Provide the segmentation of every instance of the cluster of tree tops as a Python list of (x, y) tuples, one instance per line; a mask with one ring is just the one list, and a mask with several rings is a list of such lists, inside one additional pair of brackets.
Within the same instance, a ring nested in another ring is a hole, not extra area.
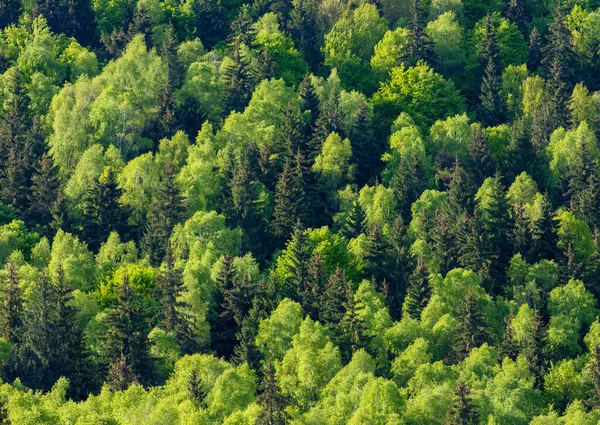
[(0, 5), (0, 365), (0, 424), (293, 424), (297, 425), (486, 424), (597, 424), (600, 419), (600, 324), (597, 307), (600, 284), (600, 12), (592, 0), (545, 1), (521, 0), (381, 0), (375, 3), (334, 0), (256, 0), (252, 5), (229, 0), (1, 0)]

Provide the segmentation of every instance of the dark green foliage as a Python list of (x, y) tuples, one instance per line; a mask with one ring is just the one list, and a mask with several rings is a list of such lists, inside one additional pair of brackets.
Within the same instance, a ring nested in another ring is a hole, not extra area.
[(60, 182), (58, 178), (57, 171), (50, 156), (45, 154), (38, 164), (32, 179), (32, 184), (30, 188), (28, 215), (32, 221), (44, 227), (50, 225), (53, 218), (54, 205), (58, 195)]
[(294, 163), (287, 163), (279, 177), (275, 190), (274, 198), (275, 202), (274, 215), (272, 223), (273, 233), (281, 240), (287, 240), (292, 233), (293, 229), (300, 223), (300, 227), (305, 219), (305, 211), (306, 207), (304, 199), (305, 195), (303, 175), (303, 159), (301, 155), (297, 154)]
[(429, 283), (429, 272), (423, 259), (419, 258), (416, 266), (409, 279), (409, 284), (403, 306), (403, 313), (411, 317), (411, 318), (419, 320), (421, 316), (421, 313), (428, 303), (431, 297), (431, 289)]
[(480, 301), (470, 292), (458, 307), (458, 311), (456, 341), (454, 349), (458, 360), (463, 359), (470, 353), (472, 349), (478, 347), (491, 340), (487, 326), (487, 318)]
[(289, 22), (290, 32), (295, 44), (302, 53), (305, 59), (313, 71), (317, 71), (320, 61), (322, 60), (319, 46), (322, 41), (318, 36), (319, 3), (314, 0), (303, 0), (293, 2)]
[(206, 47), (211, 48), (219, 41), (223, 39), (229, 26), (227, 22), (227, 18), (223, 7), (220, 0), (197, 0), (192, 3), (192, 8), (195, 18), (194, 27), (195, 25), (195, 33)]
[(234, 43), (232, 56), (233, 64), (227, 68), (224, 78), (226, 82), (224, 104), (226, 111), (235, 111), (242, 112), (249, 102), (254, 84), (249, 61), (242, 53), (241, 48), (241, 41), (238, 37)]
[(494, 126), (504, 121), (504, 103), (500, 96), (502, 87), (501, 74), (502, 65), (500, 63), (498, 55), (498, 49), (495, 32), (492, 22), (491, 16), (488, 14), (484, 20), (483, 35), (480, 43), (478, 47), (478, 52), (481, 58), (483, 70), (483, 77), (481, 85), (481, 92), (480, 96), (481, 106), (479, 114), (483, 123), (488, 126)]
[(121, 286), (117, 290), (117, 297), (115, 306), (108, 312), (105, 322), (107, 329), (103, 342), (103, 359), (107, 367), (106, 381), (110, 387), (116, 390), (124, 390), (132, 384), (147, 382), (149, 366), (147, 334), (148, 330), (147, 321), (140, 297), (136, 295), (130, 286), (128, 276), (124, 274)]
[(275, 377), (275, 369), (271, 361), (267, 361), (263, 378), (259, 389), (260, 393), (258, 397), (261, 408), (261, 412), (257, 420), (257, 425), (283, 425), (287, 423), (287, 416), (285, 410), (287, 403), (284, 397), (282, 396)]
[(460, 382), (456, 388), (452, 403), (450, 404), (448, 413), (444, 425), (470, 425), (479, 423), (477, 414), (471, 395), (470, 391), (464, 383)]
[(153, 265), (158, 265), (165, 256), (169, 242), (169, 238), (174, 227), (184, 216), (185, 211), (182, 198), (175, 180), (176, 177), (174, 165), (171, 161), (167, 161), (162, 170), (161, 183), (147, 217), (146, 228), (142, 241), (142, 245), (143, 253)]
[(10, 24), (15, 23), (20, 15), (21, 11), (22, 3), (20, 0), (7, 0), (0, 3), (0, 29), (4, 28)]
[(24, 325), (23, 296), (19, 283), (19, 277), (16, 265), (12, 261), (8, 263), (6, 275), (3, 284), (3, 306), (0, 318), (0, 337), (5, 339), (10, 343), (14, 345), (19, 344), (22, 338), (22, 329)]
[(408, 48), (413, 65), (422, 60), (426, 61), (431, 60), (433, 52), (432, 44), (424, 30), (424, 23), (423, 12), (420, 0), (412, 0), (410, 10), (410, 29), (411, 31), (409, 39)]

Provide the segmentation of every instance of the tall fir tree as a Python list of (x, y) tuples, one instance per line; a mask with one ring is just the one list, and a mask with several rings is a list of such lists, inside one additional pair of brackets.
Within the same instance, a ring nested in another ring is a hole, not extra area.
[(17, 268), (13, 261), (10, 261), (7, 266), (3, 284), (3, 307), (0, 311), (0, 338), (4, 338), (7, 342), (11, 344), (12, 352), (8, 363), (5, 368), (4, 378), (8, 381), (12, 381), (19, 376), (23, 366), (23, 334), (25, 323), (24, 296), (23, 292), (20, 286), (20, 280)]
[(480, 423), (473, 401), (470, 391), (464, 382), (460, 382), (456, 388), (455, 391), (452, 402), (449, 407), (444, 425), (474, 425)]
[(422, 60), (425, 61), (429, 61), (432, 59), (433, 51), (433, 46), (428, 36), (425, 31), (423, 12), (420, 0), (412, 0), (410, 10), (410, 24), (409, 22), (410, 35), (408, 41), (409, 54), (413, 64), (415, 64)]
[(108, 166), (103, 173), (88, 191), (83, 199), (84, 210), (81, 223), (83, 236), (93, 251), (97, 250), (113, 231), (119, 233), (121, 237), (126, 237), (128, 232), (128, 210), (119, 202), (123, 191), (119, 188), (114, 170)]
[(458, 360), (462, 360), (468, 356), (472, 349), (476, 348), (487, 342), (491, 342), (491, 338), (488, 332), (487, 319), (479, 300), (470, 292), (462, 302), (458, 309), (457, 318), (457, 325), (456, 342), (454, 350)]
[(427, 305), (431, 297), (431, 288), (429, 282), (429, 272), (426, 264), (423, 258), (421, 257), (417, 260), (417, 264), (409, 280), (409, 285), (403, 305), (403, 314), (416, 320), (420, 320), (422, 311)]
[(232, 56), (231, 58), (233, 63), (226, 69), (224, 79), (226, 82), (224, 98), (224, 105), (226, 112), (234, 111), (243, 112), (244, 108), (248, 105), (254, 85), (254, 80), (251, 69), (250, 62), (242, 52), (242, 44), (239, 36), (234, 42)]
[(529, 48), (527, 60), (527, 65), (528, 69), (532, 72), (536, 72), (542, 64), (543, 57), (544, 43), (543, 37), (539, 30), (535, 26), (531, 32), (529, 36)]
[(596, 408), (600, 407), (600, 346), (596, 343), (591, 347), (590, 352), (589, 360), (586, 366), (585, 371), (587, 377), (591, 384), (590, 396), (588, 402), (591, 408)]
[(147, 321), (140, 297), (136, 294), (129, 284), (129, 277), (124, 274), (121, 286), (117, 288), (117, 297), (115, 306), (108, 311), (105, 323), (107, 328), (103, 343), (103, 358), (107, 368), (106, 382), (113, 390), (126, 390), (131, 384), (148, 382), (146, 378), (149, 373), (148, 343), (147, 338), (148, 328)]
[(161, 171), (161, 182), (154, 199), (147, 217), (145, 233), (141, 242), (144, 255), (150, 262), (153, 266), (158, 266), (166, 254), (172, 230), (177, 223), (184, 218), (185, 212), (183, 199), (176, 181), (176, 171), (175, 166), (172, 161), (167, 161), (164, 165)]
[(274, 235), (282, 242), (286, 241), (290, 237), (294, 230), (298, 225), (302, 226), (306, 218), (305, 211), (305, 198), (303, 164), (304, 160), (301, 154), (297, 153), (294, 163), (287, 163), (279, 177), (276, 185), (274, 199), (275, 199), (274, 216), (271, 223)]
[(489, 151), (489, 147), (487, 139), (479, 123), (472, 126), (471, 136), (468, 147), (470, 158), (469, 168), (470, 172), (473, 176), (473, 183), (478, 187), (482, 184), (486, 177), (490, 177), (495, 172), (492, 157)]
[(292, 38), (313, 72), (316, 72), (322, 59), (319, 47), (323, 42), (319, 38), (318, 22), (319, 24), (319, 3), (315, 0), (300, 0), (292, 2), (292, 9), (290, 13), (289, 27)]
[(543, 51), (544, 56), (542, 62), (549, 77), (549, 86), (554, 109), (554, 120), (555, 127), (566, 125), (568, 120), (567, 102), (572, 91), (572, 77), (574, 57), (571, 32), (567, 25), (565, 13), (563, 8), (559, 6), (555, 11), (553, 21), (548, 28), (549, 32), (547, 44)]
[(45, 154), (38, 163), (34, 174), (29, 191), (29, 203), (28, 216), (31, 221), (44, 227), (49, 226), (53, 218), (53, 208), (59, 192), (60, 181), (58, 175), (57, 170), (50, 155)]
[(525, 13), (524, 0), (509, 0), (506, 6), (505, 11), (505, 15), (509, 20), (515, 24), (524, 36), (527, 36), (528, 32), (527, 23), (527, 18)]
[(277, 382), (275, 374), (275, 369), (271, 361), (267, 360), (264, 373), (263, 378), (259, 387), (259, 391), (258, 400), (261, 407), (261, 411), (256, 422), (257, 425), (283, 425), (287, 423), (287, 417), (285, 409), (288, 403), (282, 394)]
[(356, 183), (359, 187), (363, 187), (375, 175), (379, 168), (380, 163), (379, 159), (383, 153), (380, 146), (376, 145), (376, 140), (373, 133), (371, 121), (367, 104), (361, 99), (358, 105), (356, 124), (349, 133), (352, 150), (352, 161), (356, 166), (356, 175), (355, 179)]
[(542, 317), (538, 311), (534, 310), (531, 322), (531, 328), (529, 332), (522, 337), (519, 346), (519, 351), (527, 360), (531, 371), (535, 378), (535, 387), (539, 389), (543, 388), (544, 376), (547, 366), (545, 353), (546, 329)]
[(488, 14), (484, 21), (482, 38), (478, 46), (478, 53), (481, 58), (483, 70), (483, 75), (480, 98), (481, 103), (480, 110), (480, 117), (483, 123), (487, 126), (494, 126), (504, 122), (504, 103), (501, 97), (502, 82), (501, 77), (501, 71), (502, 67), (499, 57), (499, 51), (496, 38), (496, 31), (493, 25), (491, 15)]

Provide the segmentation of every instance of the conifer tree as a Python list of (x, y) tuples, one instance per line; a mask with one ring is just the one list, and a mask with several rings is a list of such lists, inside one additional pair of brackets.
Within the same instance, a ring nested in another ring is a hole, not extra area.
[(124, 274), (122, 284), (117, 289), (117, 298), (115, 306), (107, 313), (106, 322), (107, 329), (103, 344), (103, 353), (104, 361), (108, 366), (106, 380), (109, 386), (115, 390), (124, 390), (134, 383), (143, 383), (149, 371), (148, 346), (147, 337), (148, 327), (140, 299), (130, 286), (128, 276)]
[(590, 354), (590, 358), (587, 365), (585, 370), (592, 387), (589, 402), (592, 408), (597, 408), (600, 404), (600, 345), (595, 344), (591, 347)]
[(118, 186), (115, 173), (111, 167), (107, 167), (104, 172), (98, 179), (86, 194), (83, 201), (84, 209), (82, 220), (82, 228), (84, 237), (88, 242), (91, 249), (95, 251), (99, 248), (101, 243), (107, 239), (111, 232), (115, 231), (122, 236), (126, 236), (127, 232), (128, 214), (126, 208), (121, 205), (120, 202), (122, 191)]
[(286, 400), (282, 394), (275, 377), (275, 369), (271, 361), (267, 359), (263, 378), (259, 390), (258, 400), (261, 407), (261, 411), (256, 421), (257, 425), (283, 425), (287, 423), (287, 416), (285, 412), (285, 408), (287, 404)]
[(301, 110), (310, 112), (310, 118), (307, 123), (306, 128), (306, 132), (307, 140), (311, 140), (314, 132), (314, 127), (320, 116), (320, 101), (316, 91), (316, 88), (309, 74), (306, 74), (298, 88), (298, 93), (302, 102)]
[(16, 22), (21, 13), (22, 7), (22, 2), (19, 0), (7, 0), (0, 3), (0, 28), (4, 28), (11, 24)]
[(481, 103), (480, 116), (483, 123), (487, 126), (494, 126), (503, 122), (504, 118), (504, 104), (500, 96), (502, 87), (501, 74), (502, 65), (499, 60), (495, 29), (492, 23), (491, 17), (488, 13), (484, 21), (482, 39), (479, 44), (478, 49), (478, 53), (481, 57), (483, 69), (483, 75), (480, 98)]
[(19, 276), (17, 268), (14, 262), (10, 261), (7, 267), (7, 271), (4, 279), (3, 298), (3, 307), (0, 311), (0, 337), (5, 339), (14, 346), (21, 342), (24, 323), (23, 294), (19, 282)]
[(544, 56), (542, 62), (549, 77), (549, 84), (555, 115), (555, 126), (565, 126), (568, 118), (567, 102), (572, 91), (572, 84), (571, 79), (573, 68), (574, 53), (571, 38), (571, 32), (567, 26), (563, 7), (559, 7), (555, 10), (553, 22), (549, 26), (548, 43), (543, 51)]
[(303, 310), (315, 321), (319, 320), (319, 308), (321, 301), (327, 282), (327, 277), (324, 268), (323, 260), (320, 255), (317, 253), (312, 255), (309, 263), (307, 279), (306, 278), (305, 290), (300, 294)]
[(451, 404), (444, 423), (446, 425), (474, 425), (480, 423), (474, 406), (470, 391), (467, 387), (464, 382), (460, 382), (457, 387)]
[(546, 361), (544, 353), (545, 343), (545, 332), (546, 330), (540, 314), (538, 311), (534, 310), (531, 322), (531, 331), (525, 335), (520, 343), (520, 354), (524, 356), (527, 360), (531, 371), (535, 378), (535, 384), (536, 388), (543, 388), (543, 383), (544, 375), (546, 368)]
[(229, 27), (225, 8), (222, 5), (220, 0), (196, 0), (192, 5), (192, 9), (195, 20), (194, 24), (197, 36), (202, 42), (207, 49), (212, 49), (212, 47), (224, 38)]
[(195, 352), (198, 347), (194, 338), (190, 318), (187, 312), (189, 305), (181, 299), (182, 294), (184, 290), (182, 277), (180, 271), (176, 269), (171, 249), (168, 247), (166, 256), (163, 262), (163, 269), (159, 274), (157, 278), (157, 284), (158, 296), (160, 304), (160, 327), (173, 334), (183, 353), (188, 354)]
[(427, 61), (431, 59), (433, 50), (432, 44), (424, 30), (424, 21), (422, 8), (420, 0), (412, 0), (410, 11), (410, 20), (409, 29), (411, 30), (408, 42), (408, 47), (412, 63), (415, 64), (422, 60)]
[(96, 34), (96, 17), (90, 0), (66, 0), (66, 8), (67, 20), (65, 23), (65, 29), (64, 31), (67, 35), (75, 37), (82, 45), (91, 45), (97, 43)]
[(254, 85), (249, 62), (241, 50), (242, 44), (239, 38), (234, 41), (233, 50), (233, 57), (232, 55), (233, 64), (226, 69), (224, 79), (226, 82), (224, 98), (224, 104), (226, 112), (235, 111), (242, 112), (247, 105), (250, 99)]
[(508, 19), (516, 25), (524, 36), (526, 36), (528, 32), (527, 27), (527, 21), (524, 8), (523, 0), (509, 0), (505, 10), (505, 14)]
[(305, 219), (305, 199), (303, 168), (303, 159), (301, 155), (297, 154), (295, 159), (295, 163), (287, 163), (279, 177), (276, 185), (274, 199), (275, 199), (274, 216), (271, 224), (273, 229), (273, 233), (282, 241), (287, 240), (298, 224), (302, 225)]
[(318, 37), (319, 32), (318, 28), (319, 10), (319, 5), (317, 1), (313, 0), (292, 1), (292, 8), (289, 22), (290, 32), (295, 44), (302, 53), (304, 58), (307, 62), (312, 70), (316, 71), (322, 58), (319, 46), (322, 44)]
[(50, 225), (53, 218), (52, 214), (54, 204), (58, 195), (60, 182), (58, 177), (56, 168), (53, 163), (52, 158), (46, 153), (38, 163), (35, 173), (32, 177), (32, 183), (29, 192), (29, 205), (28, 216), (32, 221), (37, 223), (44, 227)]
[(472, 349), (481, 346), (483, 343), (490, 342), (491, 338), (488, 332), (487, 325), (487, 318), (478, 299), (472, 293), (468, 293), (458, 309), (457, 326), (455, 353), (459, 360), (463, 359), (468, 356)]
[(529, 49), (527, 61), (527, 66), (532, 72), (536, 72), (539, 68), (542, 63), (543, 57), (543, 38), (537, 27), (534, 27), (529, 36)]
[(161, 182), (149, 211), (146, 224), (146, 230), (142, 240), (142, 250), (144, 254), (150, 261), (150, 263), (156, 266), (160, 264), (166, 253), (171, 233), (175, 225), (183, 218), (185, 213), (183, 200), (176, 182), (176, 172), (175, 167), (172, 161), (167, 161), (163, 167), (161, 175)]
[(505, 357), (507, 357), (514, 361), (517, 357), (519, 352), (519, 348), (517, 343), (514, 338), (514, 332), (512, 327), (511, 322), (514, 316), (510, 315), (505, 319), (506, 325), (506, 329), (504, 335), (503, 341), (500, 345), (498, 353), (498, 359), (501, 363)]
[(492, 159), (489, 150), (487, 139), (480, 125), (477, 124), (472, 126), (472, 132), (468, 147), (470, 158), (470, 171), (473, 176), (473, 182), (477, 187), (481, 185), (485, 179), (493, 174), (494, 170)]
[(299, 225), (294, 231), (291, 242), (288, 246), (290, 253), (290, 264), (286, 267), (290, 276), (287, 280), (283, 295), (282, 296), (297, 300), (304, 301), (311, 288), (308, 287), (309, 272), (312, 254), (306, 233)]
[(128, 37), (131, 39), (140, 34), (144, 36), (144, 39), (148, 48), (152, 46), (153, 42), (152, 37), (152, 24), (150, 19), (149, 12), (147, 6), (143, 3), (138, 3), (133, 13), (133, 18), (131, 23), (128, 29)]
[(255, 30), (253, 28), (253, 24), (254, 22), (251, 9), (249, 5), (245, 4), (240, 7), (236, 18), (231, 25), (232, 34), (230, 35), (230, 39), (235, 41), (237, 39), (243, 44), (249, 46), (252, 44)]
[(431, 296), (431, 289), (429, 283), (429, 272), (424, 260), (421, 256), (417, 261), (417, 265), (409, 279), (409, 285), (403, 306), (403, 313), (408, 316), (419, 321), (421, 313), (428, 303)]
[(319, 316), (320, 321), (326, 326), (330, 326), (335, 328), (335, 325), (340, 323), (344, 316), (346, 310), (345, 307), (347, 292), (347, 288), (348, 282), (342, 270), (337, 268), (335, 273), (329, 277), (327, 284), (325, 286), (323, 295), (320, 299)]
[(368, 183), (370, 178), (375, 174), (379, 164), (379, 159), (381, 156), (380, 147), (376, 145), (374, 136), (372, 130), (372, 124), (368, 112), (366, 103), (361, 99), (358, 105), (356, 124), (350, 133), (350, 139), (352, 147), (352, 161), (357, 167), (355, 180), (357, 185), (361, 187)]

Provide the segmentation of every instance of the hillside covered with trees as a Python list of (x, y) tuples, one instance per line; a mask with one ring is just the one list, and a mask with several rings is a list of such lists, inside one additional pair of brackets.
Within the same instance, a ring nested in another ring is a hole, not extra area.
[(0, 425), (470, 425), (592, 425), (600, 422), (600, 9), (598, 0), (167, 0), (0, 0)]

